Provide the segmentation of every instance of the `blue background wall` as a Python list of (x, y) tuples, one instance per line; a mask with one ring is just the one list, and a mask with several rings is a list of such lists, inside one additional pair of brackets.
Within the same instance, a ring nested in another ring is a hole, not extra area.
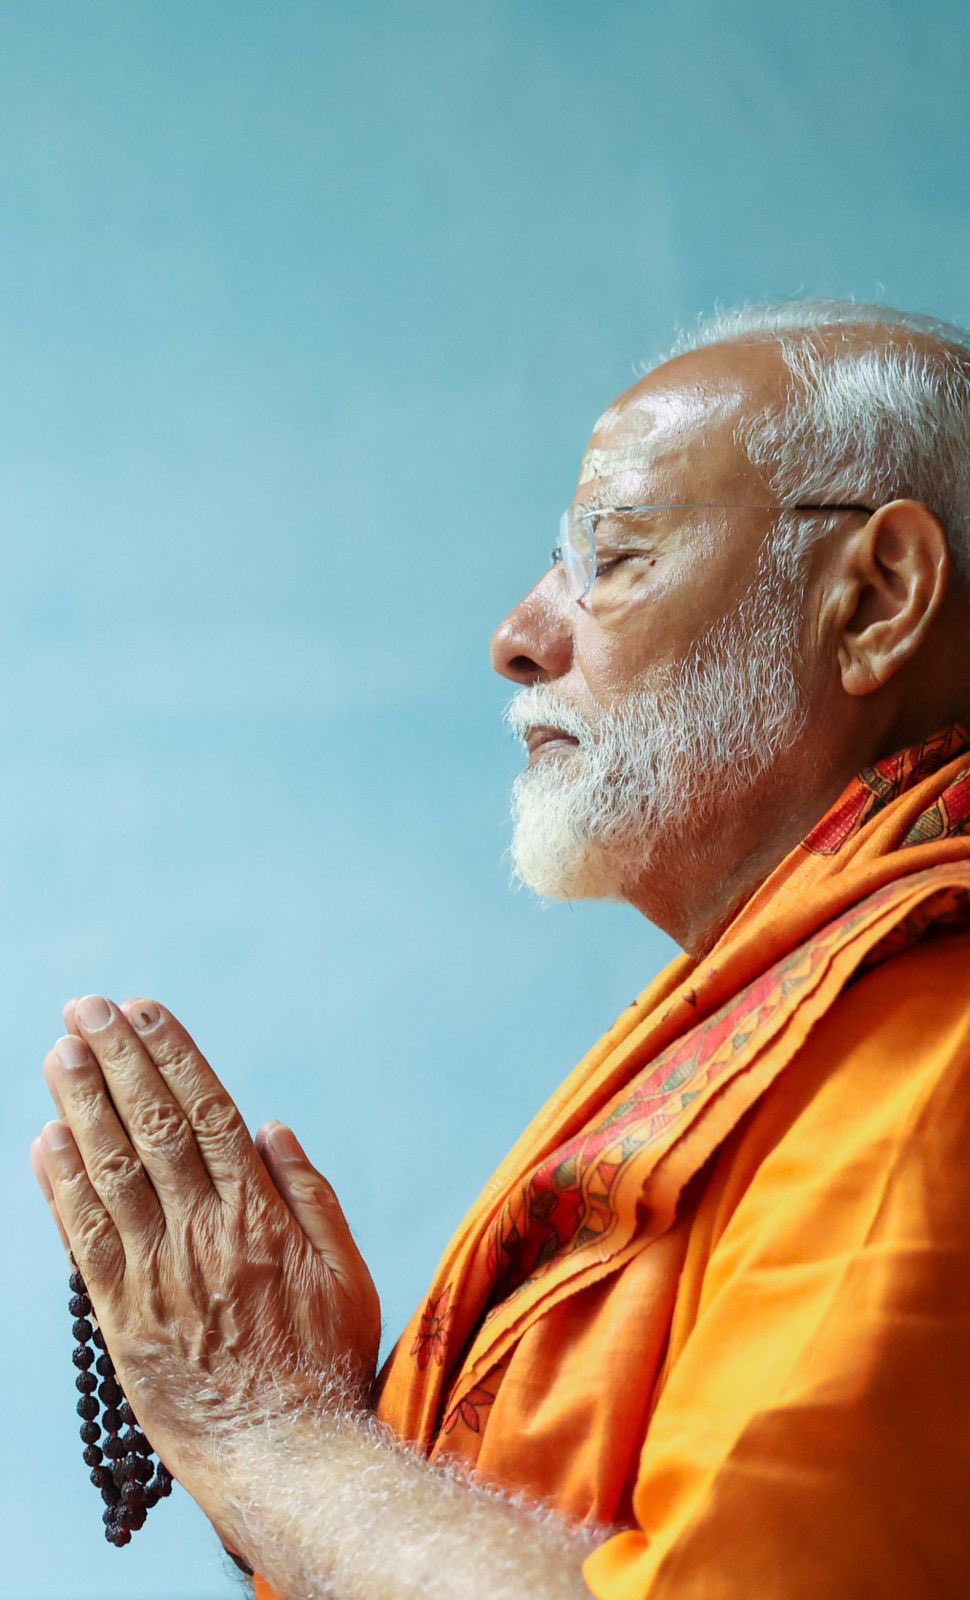
[(158, 994), (186, 1020), (252, 1121), (290, 1119), (338, 1188), (382, 1289), (391, 1339), (421, 1295), (448, 1233), (521, 1126), (595, 1037), (668, 958), (672, 947), (629, 910), (542, 906), (508, 890), (506, 795), (520, 758), (499, 725), (506, 691), (487, 666), (489, 632), (542, 567), (593, 419), (647, 358), (702, 307), (767, 295), (855, 293), (970, 320), (965, 0), (822, 0), (797, 10), (751, 0), (518, 0), (397, 4), (232, 0), (7, 0), (0, 8), (0, 668), (0, 881), (3, 897), (3, 1275), (7, 1337), (2, 1496), (5, 1600), (212, 1600), (236, 1592), (208, 1526), (179, 1493), (123, 1554), (100, 1540), (100, 1505), (77, 1455), (63, 1259), (26, 1165), (29, 1139), (49, 1113), (39, 1069), (71, 993)]

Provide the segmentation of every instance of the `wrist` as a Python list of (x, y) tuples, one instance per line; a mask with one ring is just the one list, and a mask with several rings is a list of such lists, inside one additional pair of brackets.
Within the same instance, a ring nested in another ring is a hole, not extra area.
[(289, 1516), (288, 1498), (310, 1473), (324, 1491), (329, 1471), (339, 1474), (346, 1470), (345, 1458), (369, 1435), (386, 1432), (363, 1405), (358, 1390), (331, 1383), (316, 1398), (316, 1404), (303, 1403), (263, 1414), (222, 1435), (215, 1454), (184, 1485), (214, 1526), (227, 1552), (239, 1566), (265, 1571), (265, 1540)]

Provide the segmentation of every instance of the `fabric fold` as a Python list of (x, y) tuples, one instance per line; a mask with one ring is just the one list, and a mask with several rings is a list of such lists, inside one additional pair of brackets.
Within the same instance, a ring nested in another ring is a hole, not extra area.
[(445, 1254), (426, 1302), (407, 1329), (384, 1372), (378, 1412), (403, 1438), (433, 1452), (443, 1421), (509, 1352), (533, 1319), (617, 1269), (673, 1224), (680, 1195), (758, 1098), (765, 1093), (858, 970), (942, 929), (966, 925), (970, 910), (970, 731), (958, 724), (861, 773), (809, 835), (766, 880), (702, 961), (679, 958), (625, 1011), (543, 1109), (484, 1191)]

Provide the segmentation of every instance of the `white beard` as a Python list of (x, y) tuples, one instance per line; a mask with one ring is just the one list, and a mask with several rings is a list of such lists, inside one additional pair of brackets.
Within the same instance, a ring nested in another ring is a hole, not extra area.
[(542, 756), (516, 778), (512, 794), (514, 831), (511, 849), (514, 878), (540, 895), (557, 899), (624, 899), (661, 851), (676, 845), (677, 860), (743, 800), (799, 738), (807, 717), (807, 699), (799, 679), (801, 609), (798, 588), (765, 551), (756, 578), (735, 611), (717, 622), (682, 661), (651, 674), (651, 682), (602, 714), (593, 725), (563, 701), (553, 685), (536, 685), (517, 693), (506, 710), (507, 725), (522, 740), (535, 725), (556, 726), (579, 740), (579, 748)]

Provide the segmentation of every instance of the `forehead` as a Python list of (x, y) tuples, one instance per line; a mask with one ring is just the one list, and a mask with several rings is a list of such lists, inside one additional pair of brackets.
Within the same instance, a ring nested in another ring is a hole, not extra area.
[(785, 371), (777, 346), (750, 347), (738, 344), (693, 352), (661, 366), (620, 397), (598, 420), (582, 463), (577, 500), (587, 503), (632, 503), (637, 500), (729, 500), (738, 494), (766, 489), (760, 473), (752, 466), (735, 433), (745, 414), (782, 397)]

